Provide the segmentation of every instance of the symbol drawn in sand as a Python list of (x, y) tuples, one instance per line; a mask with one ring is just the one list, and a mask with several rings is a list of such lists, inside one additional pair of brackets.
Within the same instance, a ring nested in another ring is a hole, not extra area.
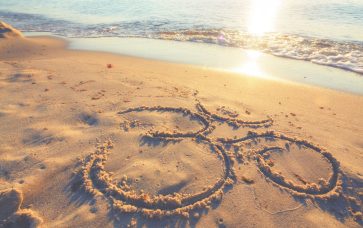
[[(150, 130), (143, 135), (144, 137), (164, 141), (179, 141), (187, 138), (195, 140), (198, 143), (202, 143), (210, 145), (211, 150), (217, 155), (224, 165), (224, 176), (220, 179), (211, 187), (201, 192), (193, 194), (187, 194), (175, 193), (167, 195), (156, 195), (152, 196), (145, 193), (138, 193), (124, 182), (120, 184), (114, 181), (109, 173), (104, 168), (108, 158), (109, 153), (113, 146), (110, 141), (98, 146), (96, 150), (84, 159), (81, 171), (81, 177), (85, 190), (93, 195), (103, 195), (109, 200), (112, 207), (117, 211), (129, 213), (139, 213), (150, 218), (159, 218), (167, 216), (179, 215), (187, 217), (195, 210), (209, 208), (213, 201), (220, 200), (227, 186), (236, 183), (236, 177), (233, 165), (237, 156), (231, 152), (227, 152), (226, 147), (233, 145), (237, 145), (248, 140), (255, 140), (260, 138), (274, 140), (283, 140), (311, 150), (322, 155), (331, 165), (333, 172), (327, 181), (323, 180), (318, 184), (310, 183), (306, 182), (302, 185), (297, 184), (278, 173), (273, 171), (265, 158), (270, 154), (277, 150), (284, 150), (280, 147), (267, 147), (246, 156), (255, 160), (258, 168), (265, 177), (279, 187), (284, 189), (296, 196), (316, 198), (324, 199), (338, 196), (341, 190), (341, 178), (338, 162), (333, 158), (331, 154), (316, 146), (306, 141), (292, 138), (270, 131), (261, 134), (250, 132), (245, 137), (236, 139), (227, 139), (221, 138), (213, 139), (207, 136), (216, 128), (215, 123), (226, 123), (235, 128), (243, 127), (246, 128), (267, 128), (273, 125), (273, 120), (270, 118), (258, 121), (244, 121), (233, 116), (225, 117), (216, 114), (209, 111), (197, 100), (196, 109), (197, 113), (185, 108), (161, 107), (163, 106), (148, 107), (144, 106), (125, 110), (117, 113), (121, 115), (132, 112), (160, 112), (179, 113), (201, 123), (203, 127), (196, 131), (182, 132), (175, 130), (171, 132), (163, 132)], [(123, 124), (125, 132), (128, 126)], [(140, 125), (134, 124), (133, 128)]]

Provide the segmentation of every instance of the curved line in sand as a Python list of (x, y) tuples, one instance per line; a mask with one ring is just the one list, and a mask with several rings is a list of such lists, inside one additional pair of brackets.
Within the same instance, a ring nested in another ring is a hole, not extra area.
[(179, 113), (180, 114), (189, 116), (189, 117), (197, 119), (203, 126), (203, 128), (193, 132), (185, 132), (187, 133), (173, 131), (173, 133), (166, 132), (150, 131), (144, 136), (150, 136), (154, 138), (190, 138), (195, 137), (200, 134), (206, 134), (206, 132), (210, 132), (212, 130), (211, 127), (210, 121), (203, 116), (188, 109), (179, 107), (179, 108), (170, 107), (154, 106), (153, 107), (141, 106), (142, 107), (130, 108), (124, 111), (118, 112), (118, 114), (124, 114), (132, 112), (138, 112), (147, 111), (154, 112), (152, 111), (163, 112)]
[(120, 186), (114, 181), (109, 173), (105, 171), (104, 166), (108, 157), (109, 151), (112, 147), (110, 141), (105, 145), (99, 146), (96, 151), (89, 156), (83, 166), (82, 171), (82, 176), (87, 191), (93, 194), (101, 193), (103, 195), (110, 198), (113, 203), (113, 207), (123, 212), (139, 212), (149, 217), (162, 216), (179, 215), (188, 216), (190, 211), (203, 208), (211, 204), (213, 201), (221, 198), (225, 187), (232, 184), (235, 179), (234, 172), (232, 169), (231, 162), (225, 150), (221, 147), (208, 140), (204, 140), (200, 139), (199, 143), (204, 143), (210, 146), (211, 151), (215, 152), (219, 158), (223, 161), (223, 169), (224, 173), (223, 177), (216, 182), (212, 187), (206, 188), (206, 190), (193, 194), (183, 194), (177, 193), (166, 195), (160, 195), (150, 196), (144, 193), (138, 193), (132, 190), (129, 190), (129, 186)]
[(272, 171), (270, 167), (266, 162), (263, 156), (264, 154), (274, 150), (284, 150), (280, 147), (268, 147), (256, 152), (255, 157), (256, 162), (259, 169), (264, 176), (272, 181), (280, 187), (298, 196), (309, 196), (324, 199), (328, 198), (337, 197), (340, 193), (342, 189), (342, 179), (339, 166), (339, 162), (333, 157), (331, 153), (327, 152), (322, 148), (311, 143), (305, 140), (301, 140), (293, 138), (280, 134), (271, 131), (259, 134), (253, 132), (249, 132), (247, 136), (237, 139), (227, 139), (219, 138), (218, 141), (224, 144), (234, 144), (248, 140), (253, 139), (262, 138), (269, 139), (278, 139), (285, 140), (291, 143), (294, 143), (300, 146), (303, 146), (313, 151), (322, 155), (327, 161), (331, 166), (333, 171), (325, 186), (319, 186), (314, 183), (310, 184), (300, 185), (295, 184), (291, 181), (285, 179), (285, 177), (279, 174)]
[(200, 101), (196, 100), (197, 102), (196, 106), (199, 112), (203, 114), (216, 121), (228, 123), (230, 125), (236, 127), (241, 127), (260, 128), (265, 127), (265, 128), (269, 127), (273, 125), (273, 119), (269, 117), (267, 119), (256, 121), (248, 121), (237, 118), (224, 117), (211, 112), (207, 110), (203, 104)]

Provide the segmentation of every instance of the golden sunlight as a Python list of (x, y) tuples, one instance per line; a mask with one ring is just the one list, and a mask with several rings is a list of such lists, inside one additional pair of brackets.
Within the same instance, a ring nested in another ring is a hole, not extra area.
[(281, 0), (251, 0), (250, 7), (250, 12), (248, 16), (248, 32), (256, 36), (261, 36), (265, 34), (266, 32), (270, 32), (274, 30), (275, 23), (276, 19), (276, 17), (279, 7), (281, 4)]
[(246, 75), (254, 77), (267, 78), (267, 76), (265, 72), (261, 69), (258, 63), (259, 57), (261, 56), (261, 52), (253, 50), (247, 50), (247, 60), (242, 63), (244, 64), (234, 69), (234, 71), (245, 74)]

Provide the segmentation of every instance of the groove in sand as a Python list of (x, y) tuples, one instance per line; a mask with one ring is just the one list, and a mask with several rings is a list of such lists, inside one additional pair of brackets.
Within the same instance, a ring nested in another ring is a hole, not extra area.
[(112, 142), (108, 141), (103, 144), (98, 145), (96, 150), (84, 159), (80, 174), (83, 182), (84, 189), (88, 192), (94, 195), (102, 195), (106, 197), (114, 210), (124, 213), (139, 213), (150, 218), (161, 218), (167, 216), (177, 216), (189, 217), (192, 212), (198, 209), (202, 209), (209, 208), (213, 201), (221, 199), (227, 185), (233, 185), (236, 181), (236, 177), (234, 167), (234, 162), (238, 155), (226, 151), (225, 147), (229, 145), (236, 145), (247, 140), (262, 138), (269, 139), (279, 139), (305, 147), (321, 154), (331, 165), (333, 171), (328, 181), (323, 181), (320, 185), (313, 183), (308, 183), (301, 185), (288, 180), (282, 175), (271, 170), (271, 169), (263, 157), (275, 150), (284, 150), (280, 147), (267, 147), (250, 155), (256, 162), (257, 167), (267, 180), (271, 180), (274, 184), (296, 196), (324, 199), (334, 198), (340, 195), (342, 188), (341, 172), (339, 168), (339, 163), (331, 154), (307, 141), (288, 137), (271, 131), (259, 134), (251, 131), (245, 137), (234, 139), (226, 139), (224, 138), (212, 139), (207, 136), (215, 129), (214, 122), (218, 122), (227, 123), (233, 127), (262, 128), (267, 128), (273, 125), (273, 119), (269, 118), (258, 121), (247, 121), (236, 118), (223, 117), (209, 111), (197, 100), (196, 108), (199, 112), (194, 112), (186, 108), (178, 108), (157, 106), (151, 107), (144, 106), (132, 108), (117, 113), (121, 115), (132, 112), (139, 112), (150, 111), (179, 113), (184, 116), (188, 116), (203, 124), (203, 127), (199, 130), (187, 132), (179, 132), (175, 130), (171, 132), (148, 131), (143, 136), (165, 141), (173, 140), (176, 141), (191, 138), (197, 142), (209, 145), (212, 151), (216, 153), (218, 157), (222, 162), (224, 167), (224, 173), (223, 178), (219, 179), (213, 186), (204, 188), (206, 190), (193, 194), (187, 194), (175, 193), (167, 195), (156, 195), (152, 196), (145, 193), (138, 193), (134, 190), (124, 181), (120, 184), (113, 180), (110, 174), (105, 169), (105, 164), (107, 161), (110, 151), (113, 147)]

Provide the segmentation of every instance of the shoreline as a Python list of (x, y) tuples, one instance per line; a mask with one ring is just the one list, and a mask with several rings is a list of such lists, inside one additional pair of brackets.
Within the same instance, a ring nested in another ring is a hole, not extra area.
[[(0, 41), (0, 87), (2, 99), (0, 106), (0, 131), (3, 136), (0, 140), (0, 175), (1, 191), (11, 188), (16, 188), (23, 197), (17, 208), (34, 211), (37, 223), (43, 222), (44, 227), (66, 226), (89, 227), (115, 227), (131, 225), (160, 226), (180, 225), (201, 227), (272, 226), (278, 227), (294, 225), (344, 227), (360, 227), (362, 189), (356, 186), (363, 179), (362, 154), (363, 96), (308, 85), (275, 81), (207, 69), (195, 66), (117, 55), (103, 52), (68, 50), (66, 41), (47, 37), (33, 37), (22, 39), (5, 39)], [(223, 138), (233, 144), (218, 147)], [(162, 217), (168, 213), (174, 215), (180, 213), (182, 217)], [(178, 212), (178, 200), (186, 205)], [(152, 140), (143, 138), (146, 133)], [(175, 192), (180, 193), (180, 198), (174, 196)], [(120, 182), (117, 187), (112, 180)]]
[[(224, 47), (213, 44), (201, 44), (197, 43), (140, 38), (120, 38), (116, 37), (98, 38), (67, 38), (50, 34), (42, 34), (47, 36), (67, 40), (67, 49), (85, 51), (96, 51), (125, 56), (172, 63), (191, 65), (207, 69), (233, 73), (243, 76), (255, 77), (270, 80), (282, 81), (282, 82), (303, 84), (325, 88), (356, 94), (363, 95), (363, 78), (357, 73), (347, 71), (326, 66), (316, 64), (306, 61), (274, 56), (257, 51), (228, 47)], [(29, 37), (36, 36), (40, 33), (34, 33)], [(28, 35), (32, 33), (25, 33)]]

